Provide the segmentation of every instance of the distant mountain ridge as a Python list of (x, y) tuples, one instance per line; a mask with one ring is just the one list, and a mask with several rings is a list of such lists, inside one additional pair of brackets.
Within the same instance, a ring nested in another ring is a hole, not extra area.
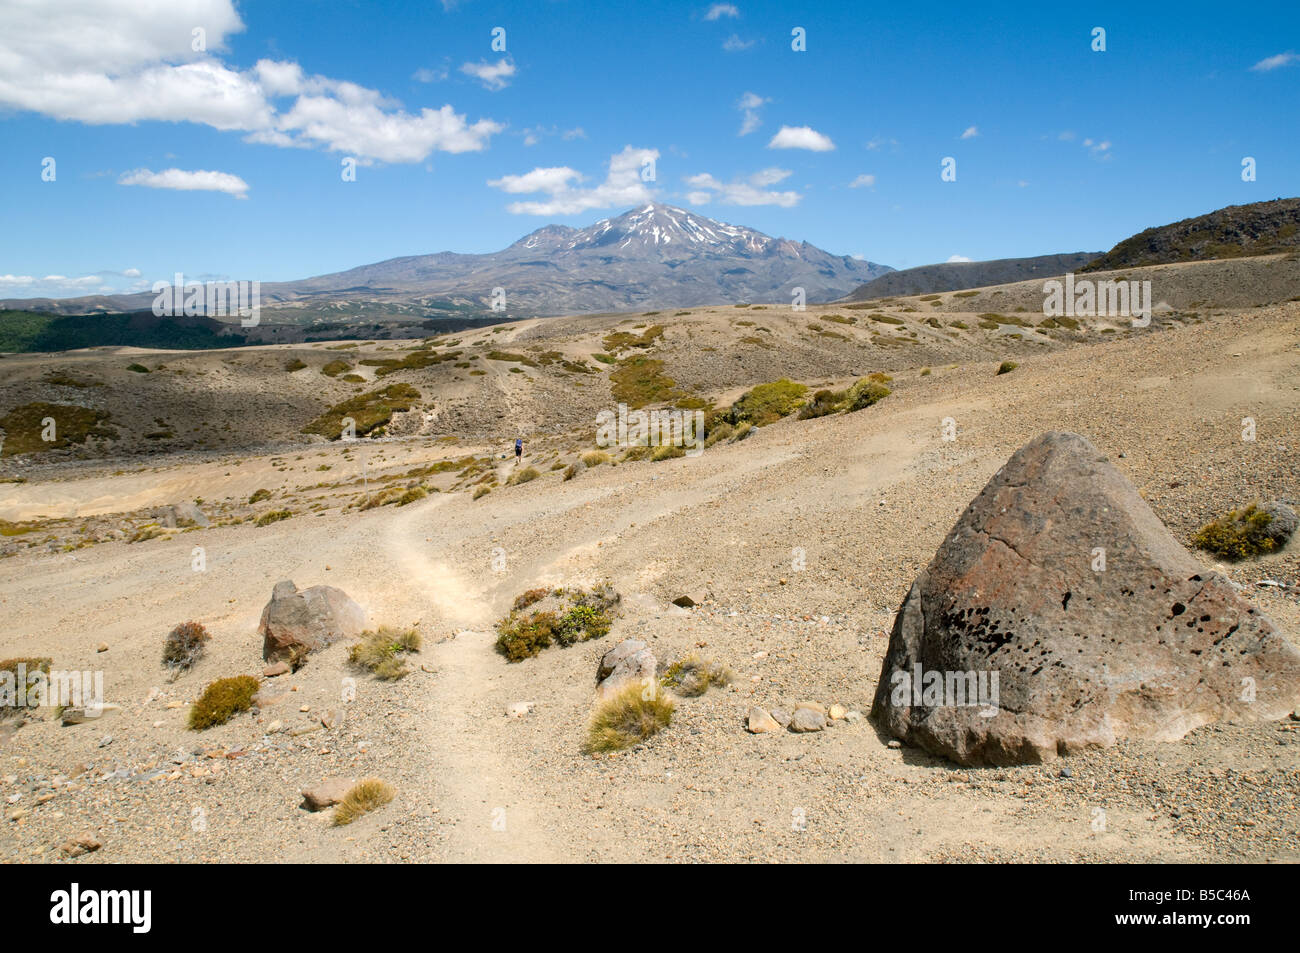
[[(889, 270), (888, 266), (830, 253), (808, 243), (772, 237), (752, 229), (723, 223), (679, 208), (652, 203), (580, 229), (559, 225), (544, 225), (499, 252), (487, 254), (442, 253), (402, 257), (303, 280), (261, 284), (262, 307), (281, 321), (293, 321), (295, 310), (311, 315), (308, 321), (339, 320), (338, 310), (386, 309), (416, 319), (428, 316), (421, 309), (477, 309), (489, 313), (495, 288), (503, 289), (507, 316), (551, 315), (680, 307), (792, 299), (794, 287), (802, 287), (808, 302), (831, 301)], [(75, 299), (0, 301), (0, 307), (75, 313), (97, 310), (128, 311), (150, 308), (152, 294)]]
[(1122, 241), (1080, 271), (1094, 271), (1201, 260), (1259, 256), (1300, 248), (1300, 198), (1287, 198), (1222, 208), (1203, 215), (1147, 229)]
[(1084, 265), (1098, 257), (1099, 252), (1078, 252), (1023, 258), (1012, 258), (972, 262), (953, 262), (939, 263), (892, 271), (854, 290), (845, 300), (860, 301), (875, 298), (959, 291), (1026, 280), (1037, 277), (1058, 277), (1067, 272), (1079, 270)]

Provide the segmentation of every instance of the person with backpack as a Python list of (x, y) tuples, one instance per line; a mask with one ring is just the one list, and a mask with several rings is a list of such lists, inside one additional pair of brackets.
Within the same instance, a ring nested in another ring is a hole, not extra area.
[(523, 446), (522, 437), (517, 437), (515, 443), (516, 466), (518, 466), (522, 458)]

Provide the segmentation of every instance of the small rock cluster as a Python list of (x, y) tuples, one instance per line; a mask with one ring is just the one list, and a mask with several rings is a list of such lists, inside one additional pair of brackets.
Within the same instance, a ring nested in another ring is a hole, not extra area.
[(795, 733), (805, 733), (822, 731), (837, 721), (855, 722), (862, 718), (861, 712), (846, 709), (843, 705), (836, 703), (826, 706), (814, 701), (804, 701), (796, 704), (792, 712), (782, 708), (765, 709), (757, 706), (751, 708), (747, 717), (747, 731), (757, 734), (773, 733), (785, 730)]

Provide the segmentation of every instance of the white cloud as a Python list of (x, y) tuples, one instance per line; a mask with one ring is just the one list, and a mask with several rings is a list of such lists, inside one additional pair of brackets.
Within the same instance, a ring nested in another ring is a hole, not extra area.
[(783, 125), (769, 143), (767, 148), (804, 149), (814, 151), (832, 151), (835, 147), (831, 139), (807, 126), (793, 127)]
[(723, 17), (737, 18), (741, 15), (738, 9), (735, 5), (728, 3), (714, 3), (706, 13), (704, 18), (708, 21), (716, 21)]
[(1077, 135), (1072, 130), (1064, 130), (1057, 137), (1059, 141), (1073, 141)]
[(432, 83), (445, 81), (449, 75), (449, 69), (445, 64), (441, 67), (434, 68), (428, 67), (423, 67), (416, 70), (412, 75), (412, 79), (422, 83)]
[(566, 141), (571, 141), (579, 139), (587, 139), (588, 137), (585, 131), (582, 127), (577, 127), (564, 131), (560, 136)]
[[(57, 118), (93, 124), (123, 124), (149, 120), (199, 123), (224, 131), (241, 131), (249, 141), (279, 146), (322, 147), (382, 161), (420, 161), (432, 151), (462, 152), (483, 149), (491, 135), (504, 128), (489, 119), (470, 124), (448, 106), (411, 115), (373, 89), (320, 76), (306, 76), (297, 62), (263, 60), (247, 71), (229, 67), (216, 55), (225, 50), (228, 37), (245, 29), (231, 0), (172, 0), (144, 3), (133, 0), (98, 0), (94, 3), (66, 4), (54, 15), (34, 2), (0, 4), (0, 105)], [(193, 50), (193, 30), (203, 28), (206, 49)], [(287, 114), (277, 100), (296, 96)]]
[(747, 90), (743, 95), (737, 105), (743, 114), (743, 122), (738, 135), (743, 136), (753, 132), (761, 125), (761, 118), (758, 111), (761, 107), (772, 101)]
[(219, 191), (241, 199), (246, 198), (249, 185), (237, 175), (217, 171), (201, 170), (190, 171), (173, 168), (156, 172), (142, 168), (123, 173), (117, 182), (122, 185), (186, 191)]
[(876, 151), (886, 145), (890, 146), (893, 150), (899, 146), (898, 140), (891, 138), (875, 137), (865, 145), (869, 151)]
[(873, 187), (877, 178), (872, 174), (861, 174), (849, 183), (849, 188)]
[(963, 140), (974, 138), (979, 135), (978, 129), (974, 124), (963, 131), (960, 137)]
[(503, 58), (492, 64), (482, 61), (478, 63), (466, 63), (461, 66), (460, 71), (479, 80), (485, 88), (495, 91), (505, 88), (516, 72), (515, 64), (510, 60)]
[(690, 204), (701, 205), (716, 201), (724, 205), (747, 206), (774, 205), (787, 208), (796, 205), (802, 197), (800, 193), (793, 191), (780, 192), (768, 190), (769, 186), (777, 184), (790, 176), (792, 171), (773, 167), (761, 170), (744, 179), (725, 183), (705, 172), (687, 177), (685, 181), (693, 190), (686, 195)]
[(726, 51), (730, 52), (746, 50), (754, 46), (756, 42), (754, 39), (746, 40), (733, 33), (723, 43), (722, 48)]
[(1300, 55), (1292, 51), (1287, 51), (1261, 60), (1249, 68), (1253, 71), (1265, 72), (1300, 62)]
[(953, 254), (947, 261), (950, 263), (970, 262), (973, 260), (965, 256)]
[(486, 184), (510, 194), (544, 193), (549, 197), (540, 201), (513, 202), (506, 209), (513, 214), (548, 215), (571, 215), (593, 209), (619, 207), (641, 204), (652, 199), (655, 195), (642, 178), (642, 169), (659, 158), (658, 150), (636, 148), (629, 145), (611, 157), (604, 183), (585, 189), (579, 184), (585, 179), (578, 171), (568, 167), (536, 168), (522, 175), (507, 175)]

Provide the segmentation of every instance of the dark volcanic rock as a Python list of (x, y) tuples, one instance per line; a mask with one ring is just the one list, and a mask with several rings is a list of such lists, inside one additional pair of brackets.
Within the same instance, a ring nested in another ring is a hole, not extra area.
[(1300, 655), (1268, 618), (1240, 597), (1226, 578), (1199, 565), (1168, 531), (1130, 483), (1084, 437), (1047, 432), (1018, 451), (970, 504), (931, 562), (916, 579), (897, 616), (875, 696), (873, 715), (891, 735), (964, 764), (1010, 764), (1042, 761), (1089, 746), (1105, 746), (1127, 736), (1174, 741), (1195, 727), (1218, 720), (1253, 721), (1282, 718), (1300, 703)]
[(303, 661), (308, 653), (325, 647), (341, 639), (360, 636), (365, 624), (365, 611), (341, 590), (334, 587), (321, 585), (299, 591), (292, 581), (284, 580), (275, 585), (272, 597), (263, 610), (259, 627), (264, 640), (263, 658), (268, 662), (285, 661), (295, 665)]

